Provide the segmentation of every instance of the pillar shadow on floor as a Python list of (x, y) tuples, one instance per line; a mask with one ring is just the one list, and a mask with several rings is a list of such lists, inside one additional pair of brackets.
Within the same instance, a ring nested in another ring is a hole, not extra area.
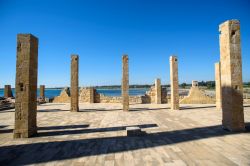
[(83, 124), (85, 125), (75, 125), (61, 126), (50, 126), (38, 127), (38, 130), (58, 130), (71, 129), (82, 128), (86, 128), (90, 126), (87, 124)]
[(79, 112), (100, 112), (113, 111), (119, 111), (123, 109), (107, 109), (103, 108), (99, 108), (97, 109), (79, 109)]
[(137, 126), (143, 129), (143, 128), (147, 128), (158, 127), (158, 125), (156, 124), (142, 124), (140, 125), (136, 125), (120, 126), (115, 127), (99, 128), (82, 129), (74, 130), (68, 130), (52, 131), (46, 132), (48, 131), (42, 132), (38, 132), (37, 136), (40, 137), (57, 136), (62, 135), (66, 135), (83, 134), (91, 133), (104, 132), (110, 132), (117, 131), (126, 130), (126, 127), (130, 127)]
[(201, 109), (212, 108), (216, 108), (216, 106), (181, 106), (180, 109), (181, 110), (195, 109)]
[[(48, 126), (38, 127), (38, 133), (41, 129), (42, 131), (45, 130), (60, 130), (69, 129), (73, 129), (86, 128), (90, 126), (87, 124), (83, 124), (85, 125), (76, 125), (60, 126)], [(12, 133), (13, 131), (13, 129), (1, 129), (1, 128), (5, 128), (0, 126), (0, 130), (0, 134), (7, 133)]]
[(41, 109), (43, 110), (38, 110), (38, 112), (57, 112), (68, 111), (70, 110), (57, 109)]
[(0, 113), (15, 112), (15, 109), (11, 108), (13, 109), (6, 109), (0, 110)]
[[(0, 148), (0, 165), (20, 165), (35, 164), (49, 162), (54, 161), (58, 161), (83, 157), (107, 154), (130, 151), (134, 150), (150, 148), (181, 143), (190, 141), (194, 141), (214, 137), (220, 137), (230, 135), (242, 134), (244, 132), (230, 132), (223, 130), (220, 125), (218, 126), (212, 126), (196, 128), (180, 130), (172, 131), (166, 131), (150, 134), (145, 135), (147, 136), (135, 137), (119, 136), (115, 137), (95, 138), (51, 142), (43, 142), (27, 144), (16, 145), (2, 146)], [(246, 123), (248, 130), (250, 123)], [(244, 133), (249, 134), (249, 130)]]
[(0, 128), (4, 128), (8, 127), (8, 125), (0, 125)]
[(131, 108), (128, 110), (133, 112), (134, 111), (148, 111), (161, 110), (166, 110), (171, 109), (167, 107), (165, 108)]
[(50, 103), (46, 103), (39, 105), (44, 107), (49, 106), (57, 106), (68, 105), (66, 104), (60, 104), (56, 103), (58, 104)]

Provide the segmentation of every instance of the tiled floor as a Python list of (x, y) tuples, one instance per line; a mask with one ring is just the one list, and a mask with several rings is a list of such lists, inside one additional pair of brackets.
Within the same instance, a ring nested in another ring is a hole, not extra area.
[[(221, 112), (216, 110), (215, 105), (182, 105), (182, 109), (178, 111), (171, 111), (167, 104), (157, 105), (144, 104), (138, 105), (131, 105), (131, 112), (122, 112), (120, 104), (80, 104), (80, 113), (69, 112), (69, 104), (46, 104), (38, 107), (38, 113), (37, 117), (39, 130), (39, 136), (27, 139), (13, 139), (12, 131), (14, 123), (14, 110), (6, 110), (0, 111), (0, 165), (26, 165), (30, 164), (53, 165), (130, 165), (128, 166), (137, 165), (250, 165), (250, 131), (242, 133), (233, 133), (225, 131), (221, 129)], [(125, 127), (134, 125), (139, 126), (148, 133), (144, 136), (136, 137), (126, 137)], [(250, 124), (250, 108), (247, 104), (245, 107), (245, 122), (248, 127)]]

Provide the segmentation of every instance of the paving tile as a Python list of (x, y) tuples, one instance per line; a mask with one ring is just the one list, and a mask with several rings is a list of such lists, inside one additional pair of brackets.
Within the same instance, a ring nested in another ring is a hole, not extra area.
[[(221, 129), (221, 112), (216, 110), (215, 105), (185, 105), (190, 108), (177, 111), (171, 111), (168, 104), (149, 104), (131, 105), (130, 107), (135, 110), (140, 109), (140, 111), (123, 112), (121, 104), (80, 104), (80, 112), (69, 112), (70, 104), (57, 104), (52, 103), (38, 106), (37, 123), (39, 128), (37, 136), (29, 139), (13, 139), (12, 131), (14, 126), (14, 110), (5, 111), (1, 112), (0, 121), (0, 140), (0, 165), (86, 165), (121, 166), (126, 165), (130, 166), (151, 165), (218, 165), (250, 165), (250, 132), (238, 133), (233, 133), (227, 132)], [(138, 126), (148, 134), (137, 137), (126, 137), (126, 129), (129, 126)], [(250, 106), (245, 107), (245, 123), (250, 126)]]

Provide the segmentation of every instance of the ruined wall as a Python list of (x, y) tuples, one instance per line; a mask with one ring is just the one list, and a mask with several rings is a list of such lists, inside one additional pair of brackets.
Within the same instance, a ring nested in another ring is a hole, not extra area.
[(94, 100), (94, 96), (95, 92), (94, 88), (82, 88), (80, 89), (79, 98), (79, 102), (82, 103), (92, 103), (96, 102)]
[(184, 97), (180, 102), (180, 104), (214, 104), (215, 102), (215, 98), (213, 98), (205, 94), (206, 93), (202, 90), (198, 88), (200, 87), (191, 87), (190, 92), (189, 90), (189, 95)]
[[(155, 98), (156, 100), (156, 93), (155, 86), (151, 86), (150, 90), (146, 92), (147, 93), (143, 96), (142, 97), (142, 103), (156, 103)], [(167, 93), (167, 89), (166, 88), (162, 88), (161, 91), (161, 103), (163, 104), (168, 103)]]
[[(96, 89), (92, 88), (82, 88), (80, 89), (79, 98), (79, 103), (122, 103), (122, 98), (121, 96), (115, 97), (117, 96), (106, 96), (102, 94), (97, 93)], [(70, 92), (69, 88), (65, 88), (61, 91), (60, 95), (54, 98), (53, 103), (69, 103), (70, 101)], [(143, 97), (145, 96), (129, 96), (129, 102), (133, 104), (138, 104), (143, 103)], [(93, 93), (93, 98), (92, 96)], [(149, 102), (144, 102), (147, 103)]]
[[(96, 89), (92, 88), (93, 90), (93, 102), (91, 102), (91, 88), (82, 88), (80, 89), (79, 98), (79, 103), (122, 103), (122, 97), (120, 96), (106, 96), (102, 94), (97, 93)], [(188, 99), (183, 100), (185, 101), (181, 101), (182, 104), (195, 104), (193, 103), (202, 104), (208, 104), (215, 103), (215, 99), (210, 97), (211, 96), (206, 95), (204, 91), (199, 89), (199, 90), (192, 88), (190, 90), (192, 100)], [(129, 96), (129, 102), (133, 104), (146, 104), (155, 103), (155, 86), (152, 86), (146, 93), (145, 95), (139, 96)], [(53, 102), (56, 103), (69, 103), (70, 101), (70, 95), (69, 88), (64, 88), (66, 89), (63, 89), (60, 95), (54, 98)], [(167, 93), (167, 89), (162, 87), (161, 99), (162, 103), (163, 104), (170, 103), (171, 101), (171, 97)], [(184, 99), (186, 97), (187, 98), (187, 96), (179, 96), (180, 100)]]
[(215, 102), (215, 98), (213, 98), (205, 94), (205, 92), (203, 90), (199, 89), (197, 81), (192, 81), (192, 86), (187, 97), (186, 95), (180, 102), (180, 104), (214, 104)]
[[(106, 95), (96, 93), (95, 98), (98, 98), (99, 102), (102, 103), (122, 103), (122, 97), (110, 96), (104, 96)], [(142, 97), (140, 96), (129, 96), (129, 103), (134, 104), (141, 104), (142, 102)]]
[(69, 103), (71, 101), (70, 96), (70, 91), (68, 87), (64, 88), (61, 92), (60, 95), (55, 97), (53, 101), (53, 103)]
[[(79, 98), (79, 102), (82, 103), (122, 103), (122, 97), (116, 96), (106, 96), (102, 94), (97, 93), (96, 89), (92, 88), (82, 88), (80, 90)], [(152, 86), (149, 91), (147, 91), (145, 95), (139, 96), (129, 96), (129, 103), (135, 104), (139, 104), (143, 103), (144, 104), (155, 103), (155, 86)], [(69, 88), (65, 88), (60, 92), (62, 93), (58, 96), (54, 98), (53, 103), (69, 103), (70, 101), (70, 92)], [(168, 99), (168, 97), (170, 101), (170, 96), (167, 96), (167, 90), (166, 88), (162, 88), (161, 98), (162, 104), (167, 103)], [(92, 99), (91, 94), (93, 93), (93, 102), (91, 102)], [(93, 89), (93, 92), (90, 92), (92, 91)]]

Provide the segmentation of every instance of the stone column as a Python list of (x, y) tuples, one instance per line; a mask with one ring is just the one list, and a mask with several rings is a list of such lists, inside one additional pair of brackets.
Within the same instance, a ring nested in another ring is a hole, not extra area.
[(5, 85), (4, 92), (4, 97), (8, 98), (9, 97), (13, 97), (12, 88), (11, 90), (11, 85)]
[(129, 111), (129, 78), (128, 61), (128, 55), (123, 55), (122, 60), (122, 97), (123, 111)]
[(179, 91), (178, 74), (178, 64), (177, 57), (175, 56), (170, 56), (170, 74), (171, 90), (171, 109), (174, 110), (179, 110)]
[(71, 55), (71, 88), (70, 92), (71, 96), (71, 111), (74, 112), (78, 112), (79, 110), (79, 103), (78, 98), (79, 94), (78, 87), (78, 72), (79, 56), (77, 55)]
[(90, 87), (89, 90), (90, 102), (89, 100), (90, 103), (94, 103), (94, 88), (92, 87)]
[(45, 99), (45, 85), (40, 85), (40, 98)]
[(157, 104), (161, 104), (162, 103), (161, 100), (161, 80), (160, 79), (156, 79), (155, 82), (155, 103)]
[(18, 34), (17, 39), (17, 49), (16, 72), (16, 81), (15, 90), (16, 94), (15, 103), (15, 121), (14, 134), (14, 138), (28, 138), (37, 133), (37, 102), (36, 104), (37, 96), (37, 81), (38, 59), (38, 39), (34, 36), (30, 34)]
[(240, 22), (237, 20), (230, 20), (223, 23), (219, 26), (220, 36), (220, 53), (221, 75), (222, 99), (222, 110), (223, 114), (222, 119), (222, 124), (224, 128), (230, 131), (241, 131), (245, 130), (244, 118), (243, 103), (243, 95), (242, 72), (242, 61), (241, 54), (240, 31)]
[(198, 81), (192, 80), (192, 87), (198, 87)]
[(219, 111), (220, 110), (222, 109), (221, 96), (221, 75), (220, 62), (216, 63), (215, 64), (215, 86), (216, 102), (216, 107)]

